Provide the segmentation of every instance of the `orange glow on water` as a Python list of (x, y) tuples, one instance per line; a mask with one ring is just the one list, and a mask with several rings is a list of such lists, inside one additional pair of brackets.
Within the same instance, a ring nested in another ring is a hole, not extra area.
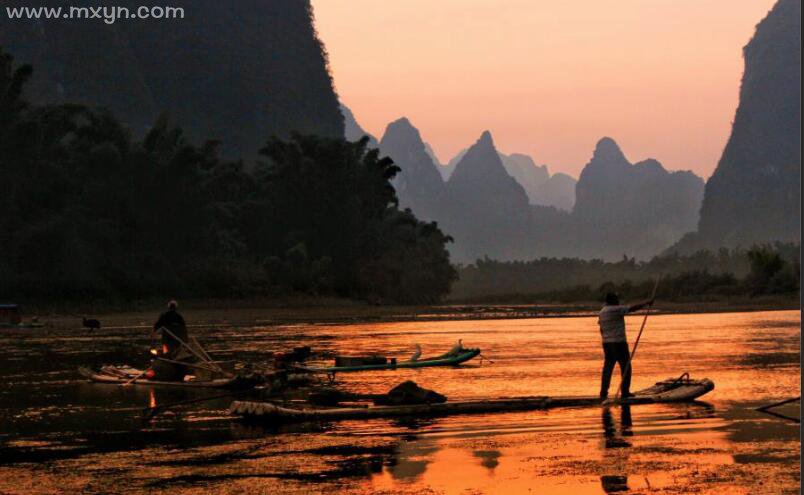
[[(769, 311), (750, 313), (650, 315), (634, 364), (634, 391), (685, 371), (714, 380), (715, 389), (695, 403), (573, 408), (431, 418), (378, 419), (292, 425), (238, 422), (226, 413), (231, 397), (166, 409), (146, 424), (141, 421), (142, 405), (170, 404), (209, 396), (211, 391), (112, 387), (84, 382), (70, 362), (53, 364), (44, 357), (50, 353), (86, 360), (86, 348), (127, 362), (133, 354), (115, 354), (136, 335), (142, 336), (136, 344), (144, 353), (149, 343), (137, 326), (126, 332), (105, 329), (88, 340), (75, 339), (72, 326), (42, 334), (5, 332), (0, 337), (0, 371), (4, 372), (4, 455), (13, 461), (0, 466), (0, 493), (98, 492), (109, 486), (129, 494), (168, 490), (174, 493), (281, 493), (412, 494), (429, 493), (530, 494), (679, 493), (758, 494), (793, 493), (800, 486), (800, 424), (756, 411), (758, 406), (800, 395), (800, 315), (798, 311)], [(310, 363), (329, 363), (336, 354), (376, 353), (399, 358), (408, 357), (418, 342), (426, 357), (446, 351), (460, 338), (466, 346), (479, 346), (494, 363), (475, 360), (455, 368), (430, 368), (339, 374), (336, 385), (352, 392), (382, 392), (408, 378), (446, 395), (450, 400), (517, 395), (584, 395), (597, 392), (602, 357), (596, 317), (581, 317), (318, 324), (220, 326), (221, 315), (215, 312), (193, 331), (210, 349), (256, 363), (272, 352), (310, 344), (318, 354)], [(643, 319), (638, 315), (626, 319), (632, 340)], [(800, 419), (799, 404), (776, 411)], [(203, 316), (187, 313), (187, 320), (201, 323)], [(265, 317), (256, 311), (247, 318), (253, 322)], [(30, 463), (32, 453), (48, 461)]]

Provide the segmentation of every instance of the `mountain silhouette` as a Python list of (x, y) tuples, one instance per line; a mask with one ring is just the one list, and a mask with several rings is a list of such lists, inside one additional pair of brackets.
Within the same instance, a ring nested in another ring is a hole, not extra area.
[(531, 203), (535, 204), (537, 190), (549, 180), (549, 173), (546, 165), (538, 166), (530, 156), (522, 153), (514, 153), (507, 155), (500, 153), (500, 157), (504, 167), (509, 175), (516, 179), (525, 190)]
[(546, 182), (536, 189), (533, 202), (535, 205), (551, 206), (563, 211), (572, 211), (575, 202), (576, 188), (577, 180), (567, 174), (561, 173), (557, 173), (550, 176)]
[(426, 220), (438, 220), (443, 209), (443, 204), (445, 193), (444, 183), (435, 163), (428, 152), (418, 130), (410, 123), (408, 119), (403, 117), (389, 124), (386, 129), (379, 146), (381, 153), (390, 157), (401, 170), (393, 181), (401, 207), (411, 209), (417, 217)]
[(484, 255), (500, 259), (514, 259), (528, 256), (532, 249), (528, 241), (532, 233), (530, 227), (531, 211), (527, 195), (523, 187), (506, 172), (489, 132), (485, 130), (474, 145), (469, 148), (457, 164), (446, 185), (447, 193), (447, 212), (443, 225), (445, 230), (456, 239), (450, 249), (455, 259), (465, 261)]
[(434, 150), (430, 144), (424, 141), (424, 147), (426, 152), (430, 157), (433, 162), (436, 166), (443, 179), (446, 180), (441, 171), (442, 165)]
[(347, 106), (340, 104), (340, 110), (344, 120), (344, 137), (348, 140), (353, 142), (358, 140), (365, 136), (369, 137), (368, 146), (371, 148), (378, 148), (379, 146), (377, 139), (372, 135), (364, 130), (357, 121), (354, 116), (353, 113)]
[[(575, 201), (575, 186), (576, 180), (566, 174), (556, 174), (551, 177), (547, 165), (536, 165), (532, 158), (528, 155), (520, 153), (513, 153), (509, 155), (499, 153), (500, 159), (507, 173), (516, 179), (519, 184), (523, 186), (529, 199), (530, 204), (555, 207), (562, 210), (570, 211)], [(457, 165), (469, 149), (463, 149), (446, 164), (438, 168), (445, 180), (449, 178)]]
[[(4, 22), (0, 34), (0, 44), (21, 64), (32, 64), (35, 72), (25, 96), (35, 104), (76, 103), (107, 107), (138, 137), (142, 136), (164, 111), (195, 143), (211, 139), (220, 140), (225, 157), (254, 157), (270, 136), (288, 137), (292, 131), (331, 137), (343, 136), (344, 125), (322, 47), (313, 26), (312, 9), (308, 0), (274, 0), (267, 2), (252, 0), (178, 0), (170, 5), (184, 8), (184, 19), (152, 21), (142, 20), (105, 23), (100, 20), (18, 19)], [(121, 0), (114, 5), (129, 8), (133, 13), (142, 2)], [(65, 6), (61, 0), (41, 0), (36, 6)], [(23, 0), (8, 0), (4, 8), (31, 4)]]
[(458, 163), (463, 157), (468, 150), (468, 148), (464, 148), (446, 163), (441, 165), (439, 171), (444, 179), (445, 181), (449, 179)]
[(649, 159), (631, 164), (613, 138), (604, 137), (597, 144), (592, 157), (581, 173), (576, 188), (576, 201), (572, 212), (575, 235), (574, 254), (583, 257), (597, 257), (607, 259), (616, 259), (624, 254), (644, 258), (657, 254), (695, 227), (705, 185), (702, 179), (689, 171), (668, 172), (657, 160)]
[(707, 248), (743, 246), (780, 240), (800, 242), (801, 110), (801, 0), (780, 0), (757, 26), (755, 35), (744, 49), (745, 69), (741, 84), (739, 105), (734, 118), (731, 134), (715, 171), (707, 183), (697, 232), (686, 237), (671, 250), (686, 252)]
[[(703, 193), (704, 181), (690, 172), (668, 172), (658, 161), (651, 159), (632, 164), (612, 138), (601, 138), (578, 182), (563, 173), (550, 176), (546, 166), (538, 167), (529, 156), (521, 154), (502, 155), (496, 148), (490, 132), (484, 132), (475, 144), (458, 154), (452, 161), (454, 169), (446, 183), (442, 182), (438, 166), (427, 151), (419, 131), (403, 117), (389, 125), (380, 144), (381, 152), (391, 157), (402, 170), (394, 182), (401, 205), (412, 209), (417, 216), (437, 221), (455, 241), (449, 248), (455, 261), (466, 262), (485, 256), (501, 259), (529, 259), (539, 256), (564, 256), (590, 258), (618, 259), (625, 255), (646, 258), (659, 253), (695, 227)], [(524, 183), (531, 187), (530, 196)]]

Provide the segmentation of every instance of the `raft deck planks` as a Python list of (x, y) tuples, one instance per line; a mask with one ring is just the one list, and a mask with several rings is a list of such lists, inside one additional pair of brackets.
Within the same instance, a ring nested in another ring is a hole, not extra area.
[[(289, 408), (268, 402), (234, 401), (230, 407), (229, 413), (247, 418), (273, 419), (279, 421), (299, 421), (332, 420), (405, 416), (434, 416), (539, 410), (563, 407), (585, 407), (602, 405), (598, 396), (573, 396), (559, 397), (535, 396), (530, 397), (504, 398), (485, 400), (459, 401), (434, 404), (383, 406), (322, 408)], [(714, 383), (708, 379), (692, 380), (679, 384), (673, 379), (660, 382), (653, 386), (638, 392), (634, 397), (608, 402), (610, 404), (642, 404), (692, 401), (710, 391), (714, 388)]]

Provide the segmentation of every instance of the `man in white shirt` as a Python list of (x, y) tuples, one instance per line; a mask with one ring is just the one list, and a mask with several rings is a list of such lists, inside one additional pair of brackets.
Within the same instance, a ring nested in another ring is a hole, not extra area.
[(610, 292), (606, 296), (606, 302), (599, 314), (599, 323), (605, 358), (602, 374), (600, 396), (601, 401), (606, 400), (613, 370), (616, 362), (619, 366), (622, 378), (621, 396), (625, 398), (634, 395), (630, 393), (631, 368), (628, 364), (630, 359), (630, 351), (626, 336), (624, 315), (637, 311), (647, 306), (651, 306), (654, 301), (650, 300), (630, 306), (621, 305), (618, 296)]

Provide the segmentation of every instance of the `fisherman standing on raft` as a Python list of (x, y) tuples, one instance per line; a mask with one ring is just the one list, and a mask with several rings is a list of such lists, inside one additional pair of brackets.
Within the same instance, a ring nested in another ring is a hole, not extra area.
[(156, 332), (161, 332), (161, 352), (157, 352), (157, 360), (147, 374), (148, 378), (156, 378), (164, 380), (182, 380), (186, 374), (186, 366), (161, 360), (159, 358), (168, 359), (174, 361), (181, 361), (189, 355), (183, 351), (183, 347), (188, 340), (187, 328), (183, 317), (177, 311), (178, 304), (174, 299), (167, 303), (168, 310), (160, 315), (151, 332), (151, 338), (155, 338)]
[(637, 311), (654, 303), (653, 299), (629, 306), (620, 304), (619, 297), (613, 293), (607, 293), (605, 303), (600, 312), (598, 321), (602, 338), (602, 343), (605, 357), (602, 373), (600, 396), (601, 402), (608, 398), (608, 391), (615, 363), (619, 364), (622, 379), (621, 394), (622, 398), (632, 397), (630, 390), (631, 373), (630, 358), (630, 351), (626, 336), (624, 315)]

